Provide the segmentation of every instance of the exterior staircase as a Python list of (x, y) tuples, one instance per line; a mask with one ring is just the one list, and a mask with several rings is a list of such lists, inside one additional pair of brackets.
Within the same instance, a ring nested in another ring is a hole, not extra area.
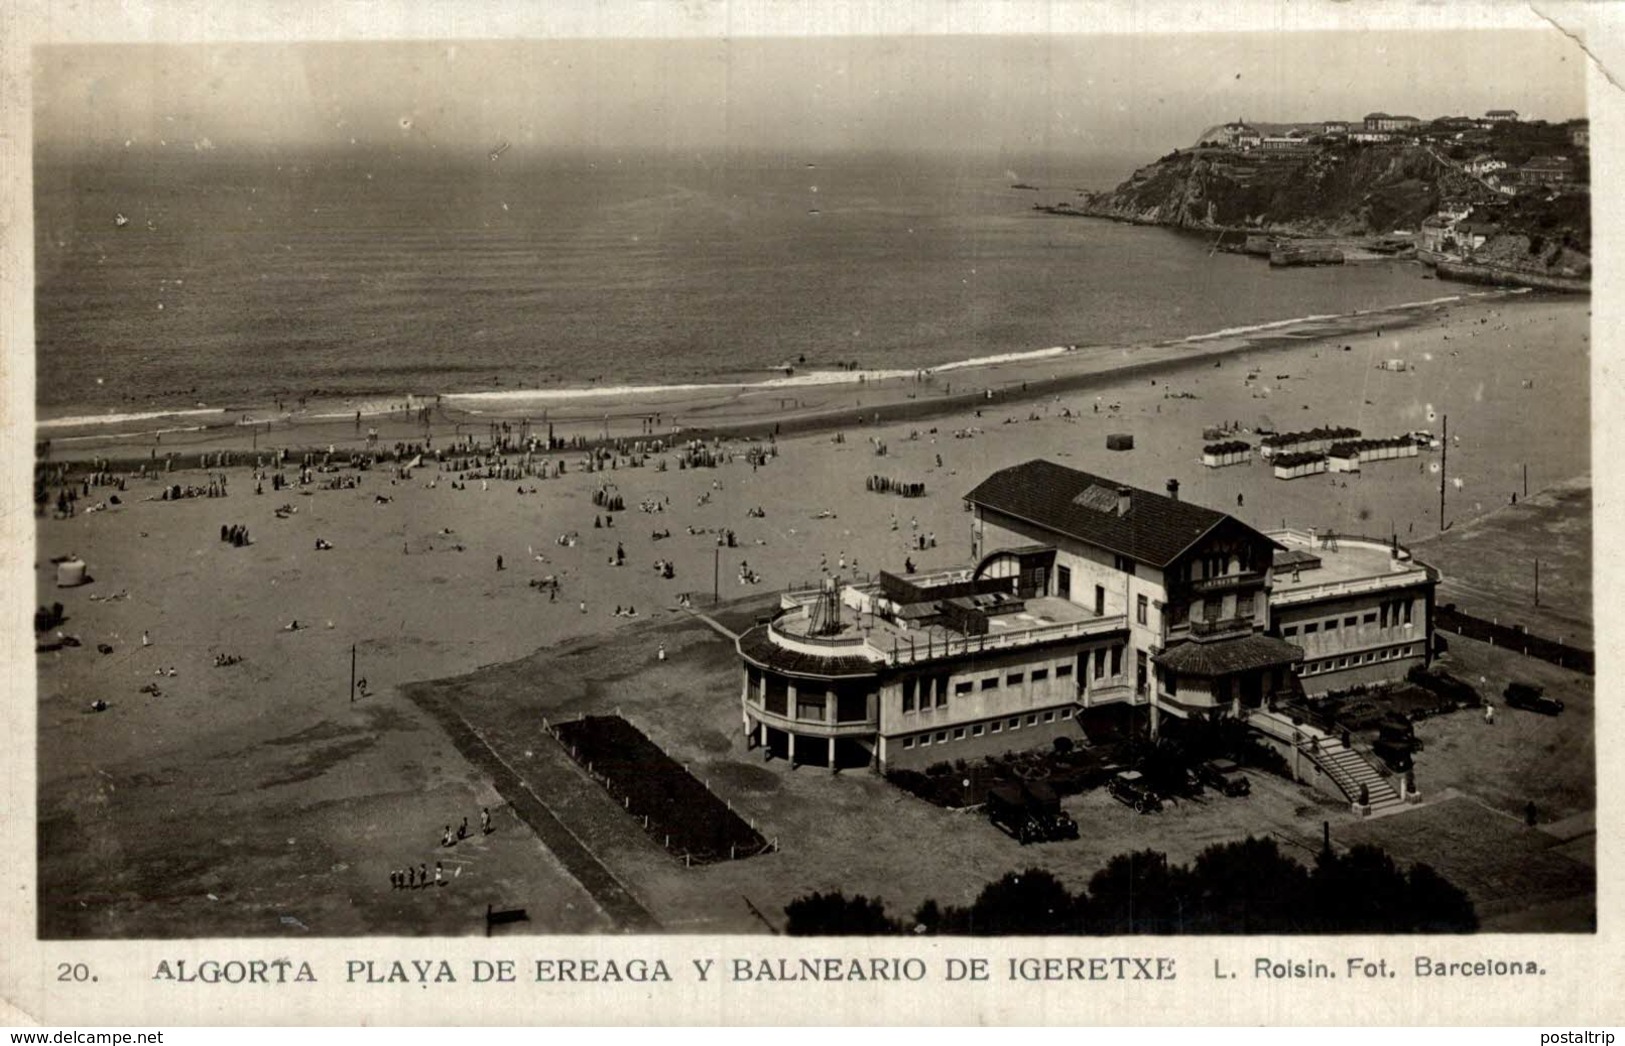
[(1339, 741), (1327, 739), (1318, 746), (1318, 750), (1309, 745), (1300, 746), (1300, 751), (1322, 769), (1337, 785), (1351, 803), (1358, 803), (1361, 785), (1366, 786), (1371, 814), (1380, 813), (1404, 805), (1403, 798), (1393, 784), (1356, 750), (1343, 747)]

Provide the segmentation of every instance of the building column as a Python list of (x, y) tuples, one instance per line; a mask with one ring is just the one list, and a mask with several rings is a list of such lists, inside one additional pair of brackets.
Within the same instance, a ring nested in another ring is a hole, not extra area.
[(786, 730), (787, 744), (787, 760), (792, 768), (796, 765), (795, 758), (795, 742), (796, 736), (793, 731)]
[(1156, 699), (1155, 695), (1152, 695), (1149, 705), (1150, 709), (1150, 725), (1151, 735), (1153, 739), (1157, 738), (1160, 733), (1160, 708)]
[(827, 768), (833, 772), (836, 768), (836, 738), (832, 736), (827, 739)]

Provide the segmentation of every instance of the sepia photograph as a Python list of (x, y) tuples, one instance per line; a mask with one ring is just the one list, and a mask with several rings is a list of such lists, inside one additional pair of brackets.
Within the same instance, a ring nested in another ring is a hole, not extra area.
[[(703, 33), (688, 35), (67, 40), (30, 48), (32, 287), (33, 706), (35, 909), (21, 936), (44, 942), (669, 935), (784, 937), (1286, 937), (1240, 975), (1260, 981), (1355, 976), (1340, 964), (1289, 960), (1297, 936), (1594, 935), (1599, 931), (1592, 443), (1592, 170), (1585, 42), (1534, 17), (1518, 25), (1280, 30)], [(1486, 958), (1499, 985), (1546, 972), (1513, 946)], [(816, 960), (763, 961), (744, 980), (819, 980)]]

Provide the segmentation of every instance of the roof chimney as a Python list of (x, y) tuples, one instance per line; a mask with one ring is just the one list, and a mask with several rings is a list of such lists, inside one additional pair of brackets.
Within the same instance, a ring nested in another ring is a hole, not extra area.
[(1117, 491), (1117, 513), (1119, 517), (1124, 516), (1130, 511), (1131, 505), (1131, 488), (1126, 487), (1119, 487)]
[(1167, 495), (1170, 499), (1177, 501), (1179, 498), (1179, 489), (1180, 485), (1178, 480), (1174, 478), (1170, 478), (1166, 483)]

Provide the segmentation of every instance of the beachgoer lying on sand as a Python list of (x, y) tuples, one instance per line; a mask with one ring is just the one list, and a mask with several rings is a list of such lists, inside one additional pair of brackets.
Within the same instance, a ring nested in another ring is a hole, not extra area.
[(91, 712), (101, 712), (106, 710), (109, 706), (105, 700), (98, 698), (90, 703), (89, 708)]
[(296, 619), (294, 619), (286, 626), (285, 626), (283, 630), (291, 632), (300, 630), (302, 627)]
[(322, 538), (317, 538), (315, 542), (315, 550), (330, 550), (334, 547), (331, 543)]

